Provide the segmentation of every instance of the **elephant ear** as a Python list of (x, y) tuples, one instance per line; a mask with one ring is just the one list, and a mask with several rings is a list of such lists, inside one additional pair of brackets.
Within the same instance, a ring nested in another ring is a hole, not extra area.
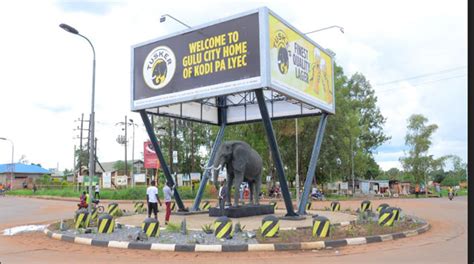
[(234, 171), (244, 172), (245, 170), (245, 165), (246, 165), (249, 153), (248, 152), (241, 144), (237, 143), (233, 145), (232, 162), (233, 167)]

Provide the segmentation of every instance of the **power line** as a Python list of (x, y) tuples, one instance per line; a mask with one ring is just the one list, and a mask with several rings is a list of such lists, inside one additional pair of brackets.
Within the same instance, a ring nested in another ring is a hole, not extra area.
[[(461, 75), (460, 75), (444, 78), (435, 80), (424, 82), (414, 85), (410, 86), (413, 87), (417, 87), (425, 84), (437, 82), (446, 80), (458, 78), (464, 77), (467, 75), (465, 74)], [(399, 89), (401, 87), (398, 87), (396, 88), (387, 89), (383, 90), (377, 91), (377, 93), (381, 93), (385, 92)]]
[(425, 77), (433, 75), (435, 75), (448, 72), (457, 71), (457, 70), (467, 68), (466, 66), (459, 66), (461, 67), (457, 67), (439, 71), (415, 76), (405, 78), (391, 81), (383, 83), (377, 84), (374, 85), (377, 86), (382, 86), (400, 82), (408, 80), (411, 80)]

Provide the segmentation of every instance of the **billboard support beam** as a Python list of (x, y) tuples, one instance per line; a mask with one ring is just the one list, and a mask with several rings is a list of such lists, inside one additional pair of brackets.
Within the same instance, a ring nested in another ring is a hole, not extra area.
[[(167, 181), (173, 183), (173, 185), (175, 185), (175, 181), (171, 175), (162, 152), (150, 121), (145, 110), (141, 110), (140, 113), (143, 122), (146, 128), (149, 137), (152, 143), (162, 168)], [(185, 208), (178, 191), (177, 188), (174, 191), (174, 197), (178, 206), (180, 212), (181, 211), (187, 211), (187, 208)]]
[(327, 113), (323, 113), (321, 117), (316, 135), (315, 142), (313, 147), (312, 154), (309, 165), (305, 182), (303, 191), (298, 210), (298, 214), (302, 215), (306, 214), (305, 209), (307, 201), (308, 201), (309, 193), (314, 176), (315, 178), (315, 173), (322, 142), (324, 134), (327, 121), (328, 115)]
[(225, 106), (226, 101), (226, 97), (222, 96), (217, 99), (221, 102), (217, 105), (222, 105), (224, 106), (219, 108), (220, 114), (220, 129), (218, 133), (210, 154), (210, 157), (202, 178), (200, 184), (198, 191), (196, 195), (194, 203), (190, 211), (199, 211), (200, 209), (199, 207), (204, 190), (206, 185), (209, 178), (212, 174), (211, 173), (213, 169), (209, 169), (213, 164), (217, 151), (221, 143), (224, 136), (225, 129), (227, 122), (227, 110)]
[(279, 179), (282, 194), (284, 199), (285, 205), (287, 212), (286, 216), (290, 217), (295, 216), (299, 216), (294, 211), (292, 202), (291, 197), (284, 172), (283, 165), (281, 159), (281, 157), (270, 118), (263, 93), (263, 89), (256, 89), (255, 92), (257, 99), (262, 119), (265, 129), (267, 136), (268, 141), (271, 151), (273, 160), (276, 167), (277, 172)]

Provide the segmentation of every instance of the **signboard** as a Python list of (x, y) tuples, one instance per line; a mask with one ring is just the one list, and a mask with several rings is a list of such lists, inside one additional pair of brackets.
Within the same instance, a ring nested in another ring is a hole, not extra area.
[[(92, 186), (94, 186), (98, 184), (99, 182), (99, 177), (97, 176), (93, 176), (92, 179)], [(89, 186), (89, 176), (82, 176), (84, 177), (83, 180), (83, 185), (85, 186)]]
[[(131, 107), (132, 111), (144, 110), (162, 116), (176, 117), (211, 124), (219, 124), (219, 109), (224, 103), (227, 110), (227, 123), (231, 124), (258, 121), (261, 117), (254, 90), (262, 87), (271, 119), (321, 114), (322, 110), (331, 114), (335, 113), (333, 58), (327, 51), (267, 8), (260, 8), (178, 32), (174, 34), (132, 46)], [(226, 102), (220, 101), (218, 97), (226, 95)]]
[(135, 183), (145, 183), (146, 181), (146, 175), (144, 174), (134, 174), (134, 177)]
[(83, 178), (85, 177), (81, 175), (80, 174), (77, 178), (78, 183), (83, 183)]
[(146, 141), (148, 142), (144, 142), (144, 167), (148, 169), (156, 169), (160, 168), (160, 164), (155, 151), (152, 143), (150, 142), (152, 141)]
[(102, 187), (105, 188), (109, 188), (113, 187), (111, 185), (111, 173), (113, 172), (104, 172), (102, 176)]
[(271, 80), (272, 84), (287, 92), (290, 95), (320, 106), (329, 111), (334, 112), (333, 66), (332, 58), (325, 50), (315, 45), (305, 36), (299, 33), (291, 28), (275, 16), (270, 14), (269, 19)]
[(239, 90), (246, 89), (253, 84), (260, 85), (259, 13), (248, 15), (218, 23), (182, 34), (138, 45), (132, 48), (133, 62), (134, 66), (132, 80), (134, 89), (132, 95), (133, 99), (132, 106), (133, 111), (153, 106), (159, 106), (216, 96), (225, 93), (230, 93)]
[(128, 180), (128, 176), (124, 175), (122, 176), (115, 176), (115, 180), (114, 182), (116, 186), (127, 186)]
[(190, 173), (190, 179), (193, 181), (199, 181), (201, 179), (201, 175), (198, 171), (197, 173)]
[(348, 190), (348, 182), (341, 182), (340, 185), (340, 189), (343, 190)]

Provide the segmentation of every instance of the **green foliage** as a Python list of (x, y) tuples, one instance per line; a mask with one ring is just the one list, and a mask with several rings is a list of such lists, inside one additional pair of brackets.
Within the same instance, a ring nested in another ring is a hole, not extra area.
[(410, 172), (414, 177), (415, 183), (419, 184), (424, 181), (425, 176), (433, 167), (436, 163), (432, 155), (427, 154), (432, 143), (431, 138), (432, 134), (437, 130), (438, 126), (434, 124), (427, 125), (428, 120), (425, 116), (418, 114), (414, 114), (408, 119), (407, 134), (404, 141), (409, 148), (408, 155), (400, 159), (406, 172)]
[(213, 233), (212, 224), (206, 224), (201, 227), (204, 233), (208, 234), (212, 234)]
[(178, 224), (174, 224), (176, 223), (169, 222), (167, 226), (166, 224), (166, 230), (169, 232), (175, 233), (179, 233), (181, 230), (181, 226)]

